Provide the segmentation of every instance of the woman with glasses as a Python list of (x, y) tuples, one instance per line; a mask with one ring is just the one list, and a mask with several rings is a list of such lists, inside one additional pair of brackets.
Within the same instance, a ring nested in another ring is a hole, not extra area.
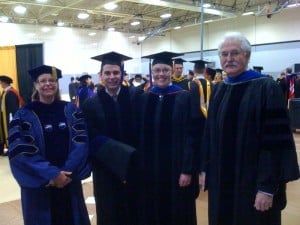
[(40, 224), (47, 225), (89, 225), (90, 223), (82, 192), (81, 180), (90, 175), (90, 168), (87, 162), (88, 151), (87, 148), (87, 138), (86, 127), (82, 116), (75, 104), (63, 101), (60, 98), (58, 79), (61, 78), (61, 70), (50, 66), (42, 65), (29, 71), (33, 82), (33, 87), (32, 102), (19, 109), (10, 124), (9, 135), (9, 149), (8, 151), (11, 169), (14, 176), (21, 188), (21, 196), (24, 225)]
[(196, 150), (194, 145), (196, 133), (194, 132), (198, 122), (193, 120), (190, 108), (190, 96), (189, 92), (171, 83), (172, 69), (172, 58), (179, 55), (168, 51), (156, 54), (144, 57), (152, 59), (151, 71), (154, 86), (152, 86), (148, 92), (141, 95), (138, 104), (138, 123), (140, 138), (139, 149), (141, 156), (141, 162), (142, 184), (141, 191), (143, 203), (141, 220), (140, 224), (155, 225), (196, 225), (196, 214), (195, 199), (198, 194), (197, 188), (198, 184), (195, 167), (196, 157)]

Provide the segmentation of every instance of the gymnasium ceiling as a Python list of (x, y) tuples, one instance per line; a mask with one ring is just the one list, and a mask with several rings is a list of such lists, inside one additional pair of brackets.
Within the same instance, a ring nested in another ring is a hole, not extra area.
[[(4, 0), (0, 0), (0, 18), (7, 18), (8, 22), (22, 24), (35, 24), (47, 26), (58, 26), (62, 22), (64, 27), (73, 27), (87, 29), (106, 30), (113, 27), (116, 31), (133, 34), (151, 35), (172, 29), (179, 26), (187, 26), (199, 24), (201, 20), (201, 0), (197, 1), (193, 0), (113, 0), (111, 1), (97, 0), (22, 0), (16, 1)], [(203, 3), (210, 3), (210, 7), (204, 8), (203, 21), (207, 22), (235, 17), (243, 13), (252, 11), (257, 16), (266, 16), (267, 13), (277, 13), (290, 4), (296, 3), (300, 6), (300, 0), (204, 0)], [(28, 10), (23, 14), (18, 14), (14, 11), (14, 7), (19, 5), (24, 6)], [(115, 3), (118, 7), (113, 10), (108, 10), (104, 8), (105, 4), (110, 2)], [(79, 19), (77, 15), (83, 12), (90, 16), (86, 19)], [(165, 13), (171, 14), (171, 18), (163, 19), (159, 16)], [(140, 24), (135, 26), (131, 25), (132, 22), (140, 22)]]

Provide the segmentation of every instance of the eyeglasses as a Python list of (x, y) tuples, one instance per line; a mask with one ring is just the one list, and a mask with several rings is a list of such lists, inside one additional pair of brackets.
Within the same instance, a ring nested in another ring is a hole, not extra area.
[(58, 83), (57, 82), (57, 80), (55, 79), (41, 79), (43, 80), (39, 80), (36, 82), (42, 85), (46, 85), (47, 83), (51, 85)]
[(157, 68), (156, 67), (153, 71), (153, 73), (157, 74), (162, 73), (166, 74), (167, 73), (171, 72), (171, 69), (167, 68), (161, 68), (163, 69)]
[(225, 51), (220, 53), (219, 56), (222, 58), (227, 58), (229, 55), (234, 58), (235, 57), (236, 57), (244, 52), (236, 50), (234, 50), (229, 52)]

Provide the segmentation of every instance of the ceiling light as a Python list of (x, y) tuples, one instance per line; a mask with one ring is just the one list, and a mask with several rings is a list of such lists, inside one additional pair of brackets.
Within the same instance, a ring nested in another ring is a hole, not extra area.
[(47, 27), (43, 27), (41, 30), (46, 33), (47, 32), (51, 31), (49, 30), (51, 29)]
[(90, 36), (95, 36), (97, 34), (95, 32), (91, 32), (87, 34)]
[(80, 19), (87, 19), (89, 16), (89, 14), (85, 13), (80, 13), (76, 16)]
[(164, 19), (166, 18), (170, 18), (172, 15), (169, 13), (164, 13), (166, 14), (162, 14), (160, 17)]
[(132, 27), (133, 26), (136, 26), (140, 24), (140, 22), (138, 21), (135, 21), (131, 22)]
[(16, 13), (20, 14), (24, 14), (26, 11), (26, 7), (22, 6), (23, 5), (19, 5), (15, 7), (14, 10)]
[(241, 15), (244, 16), (251, 15), (255, 13), (253, 12), (245, 12)]
[(212, 6), (211, 5), (210, 3), (204, 3), (203, 6), (204, 8), (208, 8)]
[(211, 19), (209, 20), (204, 21), (204, 23), (209, 23), (214, 21)]
[(64, 22), (60, 21), (58, 21), (57, 24), (57, 26), (64, 26)]
[(104, 6), (105, 9), (108, 10), (113, 10), (117, 8), (119, 6), (117, 4), (113, 3), (106, 3)]
[(293, 4), (287, 5), (287, 8), (294, 8), (300, 6), (300, 4), (297, 3)]
[(142, 41), (147, 37), (145, 36), (140, 36), (139, 38), (138, 36), (138, 41)]
[(108, 31), (115, 31), (115, 28), (111, 27), (106, 30)]
[(45, 3), (49, 0), (36, 0), (36, 2), (41, 3)]
[(5, 23), (8, 22), (9, 18), (6, 16), (0, 16), (0, 22), (1, 22)]
[(131, 39), (132, 39), (136, 37), (137, 36), (133, 35), (128, 37), (130, 38)]
[(181, 26), (178, 26), (174, 27), (175, 30), (177, 30), (181, 28)]

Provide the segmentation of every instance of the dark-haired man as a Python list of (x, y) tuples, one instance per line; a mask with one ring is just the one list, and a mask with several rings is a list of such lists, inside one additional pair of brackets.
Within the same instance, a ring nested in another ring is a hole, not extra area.
[(177, 58), (173, 60), (173, 67), (172, 84), (173, 84), (178, 86), (185, 90), (189, 90), (189, 82), (190, 82), (183, 74), (183, 62), (187, 62), (186, 61), (180, 58)]
[(122, 79), (124, 72), (124, 61), (132, 58), (115, 52), (111, 52), (91, 58), (102, 62), (99, 76), (104, 88), (98, 89), (96, 94), (92, 97), (86, 100), (82, 108), (86, 119), (90, 141), (90, 147), (92, 163), (93, 178), (95, 201), (96, 201), (97, 225), (135, 225), (137, 212), (136, 203), (136, 185), (137, 180), (134, 173), (135, 160), (133, 159), (135, 150), (132, 146), (136, 145), (135, 136), (132, 97), (134, 93), (130, 87), (122, 85)]

